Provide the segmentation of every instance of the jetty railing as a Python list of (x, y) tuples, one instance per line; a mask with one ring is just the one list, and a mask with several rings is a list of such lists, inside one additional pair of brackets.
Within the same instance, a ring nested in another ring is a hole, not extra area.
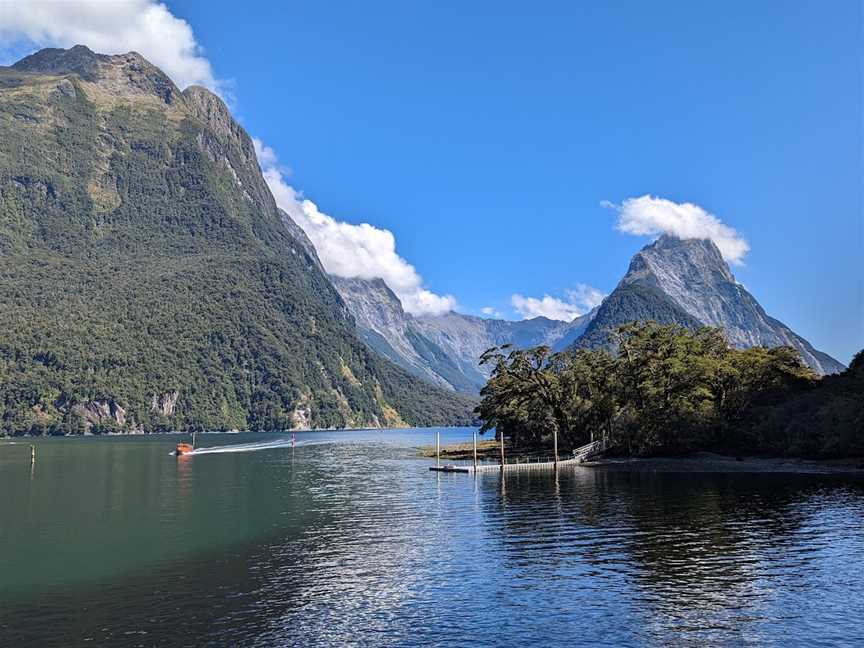
[(570, 457), (563, 458), (559, 456), (557, 462), (554, 456), (528, 457), (517, 457), (505, 460), (503, 465), (500, 460), (481, 459), (473, 460), (455, 460), (442, 464), (439, 459), (434, 466), (429, 467), (431, 471), (447, 472), (478, 473), (500, 471), (508, 471), (553, 470), (558, 468), (578, 465), (602, 454), (611, 446), (609, 439), (605, 437), (575, 449)]
[(604, 437), (573, 450), (573, 458), (579, 460), (580, 463), (603, 454), (612, 445), (608, 438), (604, 436)]

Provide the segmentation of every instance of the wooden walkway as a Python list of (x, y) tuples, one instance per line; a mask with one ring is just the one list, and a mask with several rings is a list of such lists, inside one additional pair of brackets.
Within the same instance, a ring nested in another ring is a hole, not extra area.
[[(522, 471), (541, 470), (546, 471), (555, 469), (556, 463), (553, 459), (549, 458), (541, 461), (519, 461), (505, 462), (503, 466), (499, 463), (489, 462), (478, 463), (474, 465), (473, 461), (464, 461), (433, 466), (429, 467), (429, 471), (455, 473), (480, 473)], [(600, 455), (608, 449), (611, 444), (606, 439), (602, 439), (583, 446), (574, 450), (572, 456), (565, 459), (559, 458), (557, 465), (558, 469), (576, 466)]]

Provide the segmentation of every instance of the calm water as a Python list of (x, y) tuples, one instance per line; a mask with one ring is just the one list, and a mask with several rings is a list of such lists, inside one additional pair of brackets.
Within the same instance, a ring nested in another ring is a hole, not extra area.
[[(0, 447), (0, 646), (332, 645), (336, 646), (521, 645), (864, 645), (864, 481), (826, 476), (636, 474), (581, 468), (552, 475), (473, 476), (430, 474), (427, 461), (414, 458), (414, 447), (435, 442), (433, 430), (298, 434), (298, 448), (283, 445), (250, 452), (215, 452), (177, 460), (169, 454), (177, 437), (39, 440), (37, 463), (31, 472), (27, 444)], [(240, 434), (200, 436), (200, 446), (287, 441), (285, 436)], [(445, 430), (444, 441), (470, 438), (470, 430)]]

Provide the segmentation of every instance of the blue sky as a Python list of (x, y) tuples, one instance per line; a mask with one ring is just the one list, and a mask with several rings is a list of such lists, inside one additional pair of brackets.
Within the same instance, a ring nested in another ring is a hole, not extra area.
[(366, 222), (393, 232), (397, 253), (415, 267), (429, 291), (454, 297), (461, 311), (475, 313), (488, 306), (514, 318), (513, 294), (562, 299), (582, 283), (609, 293), (626, 270), (631, 255), (651, 239), (617, 232), (615, 211), (600, 206), (647, 194), (700, 206), (737, 231), (751, 249), (733, 271), (770, 313), (843, 362), (864, 345), (862, 149), (862, 10), (859, 2), (624, 2), (444, 3), (198, 2), (174, 0), (167, 9), (189, 25), (243, 125), (276, 153), (286, 182), (312, 200), (321, 212), (348, 223)]

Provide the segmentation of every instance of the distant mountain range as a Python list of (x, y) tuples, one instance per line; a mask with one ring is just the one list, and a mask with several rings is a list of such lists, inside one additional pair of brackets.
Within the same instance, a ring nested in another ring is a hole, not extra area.
[(731, 344), (737, 347), (788, 345), (798, 350), (805, 362), (820, 374), (841, 372), (844, 366), (771, 317), (734, 277), (716, 245), (709, 240), (681, 239), (664, 235), (635, 255), (626, 274), (614, 291), (594, 310), (570, 322), (555, 321), (541, 317), (520, 321), (485, 319), (453, 312), (437, 317), (415, 317), (404, 312), (398, 299), (382, 280), (347, 279), (331, 276), (331, 280), (355, 318), (360, 334), (370, 347), (413, 373), (437, 384), (468, 393), (476, 392), (487, 380), (489, 368), (478, 366), (477, 360), (482, 352), (494, 345), (509, 344), (521, 348), (545, 344), (558, 351), (571, 347), (594, 347), (607, 344), (609, 332), (620, 324), (636, 320), (653, 320), (663, 323), (676, 323), (691, 329), (706, 325), (723, 328)]
[(309, 238), (274, 201), (261, 173), (251, 139), (216, 95), (199, 86), (180, 91), (167, 76), (136, 53), (106, 57), (79, 45), (70, 49), (43, 49), (0, 72), (0, 434), (177, 429), (266, 429), (459, 424), (470, 422), (474, 399), (490, 369), (478, 366), (479, 354), (494, 345), (549, 346), (556, 350), (602, 344), (610, 327), (635, 319), (722, 326), (735, 346), (788, 344), (799, 350), (807, 363), (822, 374), (839, 371), (843, 366), (770, 317), (734, 278), (713, 243), (664, 237), (637, 253), (620, 285), (598, 308), (568, 323), (542, 318), (514, 322), (450, 313), (436, 317), (413, 317), (383, 281), (328, 277)]
[(439, 316), (415, 316), (405, 313), (398, 298), (381, 279), (342, 278), (330, 275), (331, 280), (356, 320), (359, 333), (371, 348), (411, 372), (436, 384), (467, 393), (476, 393), (486, 382), (490, 368), (478, 366), (478, 357), (490, 347), (503, 344), (513, 344), (520, 347), (548, 345), (558, 350), (565, 348), (577, 340), (593, 317), (593, 312), (568, 323), (540, 317), (521, 321), (488, 319), (452, 312)]

